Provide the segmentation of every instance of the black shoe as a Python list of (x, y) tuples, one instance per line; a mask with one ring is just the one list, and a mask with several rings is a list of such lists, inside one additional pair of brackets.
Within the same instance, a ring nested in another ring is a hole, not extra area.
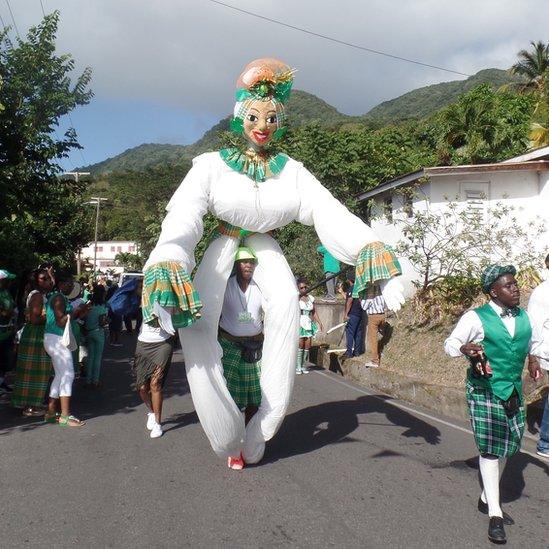
[(489, 540), (495, 543), (506, 543), (506, 536), (504, 528), (504, 523), (502, 517), (490, 517), (489, 524), (488, 532), (488, 536)]
[[(480, 497), (479, 496), (478, 505), (478, 510), (482, 513), (487, 515), (488, 513), (488, 504), (482, 501)], [(506, 513), (502, 511), (503, 517), (503, 521), (505, 525), (514, 525), (515, 523), (512, 517)]]

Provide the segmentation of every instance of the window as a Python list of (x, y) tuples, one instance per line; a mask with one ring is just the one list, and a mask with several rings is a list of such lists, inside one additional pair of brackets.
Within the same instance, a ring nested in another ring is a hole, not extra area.
[(114, 252), (116, 250), (115, 246), (111, 246), (110, 249), (111, 252)]
[(489, 182), (463, 182), (461, 185), (461, 193), (462, 199), (466, 203), (467, 213), (471, 219), (483, 219), (486, 214), (488, 206), (490, 186)]
[(96, 249), (97, 252), (102, 252), (103, 250), (103, 246), (97, 246)]
[(405, 194), (403, 197), (403, 210), (406, 215), (407, 218), (412, 218), (413, 216), (413, 199), (411, 195)]
[(392, 196), (391, 196), (384, 198), (383, 205), (383, 210), (388, 222), (391, 223), (393, 222), (393, 213), (392, 200)]
[(134, 245), (130, 245), (129, 248), (129, 252), (133, 252), (135, 251), (135, 247)]
[(122, 248), (121, 246), (117, 246), (117, 252), (122, 252)]

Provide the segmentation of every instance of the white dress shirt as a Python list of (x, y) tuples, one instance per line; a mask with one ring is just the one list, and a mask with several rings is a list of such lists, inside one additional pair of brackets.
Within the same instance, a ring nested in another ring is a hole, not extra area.
[[(445, 352), (452, 357), (458, 357), (463, 355), (460, 349), (462, 346), (470, 342), (479, 343), (484, 339), (484, 332), (482, 323), (480, 317), (474, 310), (470, 310), (463, 315), (450, 335), (446, 340), (444, 344)], [(500, 317), (511, 337), (514, 337), (515, 331), (515, 317), (511, 316)], [(489, 304), (499, 316), (503, 311), (502, 307), (490, 300)], [(533, 337), (529, 343), (533, 346)]]
[(545, 369), (549, 370), (549, 280), (546, 280), (534, 289), (531, 295), (528, 307), (528, 312), (531, 321), (533, 333), (533, 341), (531, 353), (540, 359), (540, 366)]

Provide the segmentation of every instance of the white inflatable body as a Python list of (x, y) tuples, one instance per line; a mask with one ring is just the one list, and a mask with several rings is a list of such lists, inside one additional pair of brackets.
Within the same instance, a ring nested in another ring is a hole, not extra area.
[(202, 301), (202, 316), (194, 325), (179, 330), (192, 397), (200, 421), (214, 451), (221, 457), (239, 456), (241, 452), (246, 463), (256, 463), (263, 457), (265, 442), (274, 436), (281, 424), (286, 412), (293, 386), (298, 340), (300, 314), (295, 279), (277, 243), (267, 232), (286, 225), (295, 220), (306, 225), (313, 225), (322, 243), (339, 261), (354, 265), (360, 252), (365, 245), (379, 240), (371, 228), (350, 212), (300, 163), (289, 159), (281, 173), (257, 184), (245, 175), (232, 170), (217, 153), (206, 153), (194, 159), (193, 166), (168, 204), (160, 238), (145, 267), (164, 261), (176, 261), (190, 274), (195, 267), (194, 250), (203, 233), (203, 217), (208, 210), (219, 219), (254, 233), (245, 239), (244, 244), (253, 249), (259, 260), (253, 277), (262, 291), (266, 304), (264, 323), (265, 338), (261, 368), (262, 401), (259, 410), (247, 425), (227, 389), (221, 362), (222, 352), (217, 340), (218, 326), (227, 281), (232, 269), (240, 239), (223, 235), (213, 240), (207, 249), (193, 281)]

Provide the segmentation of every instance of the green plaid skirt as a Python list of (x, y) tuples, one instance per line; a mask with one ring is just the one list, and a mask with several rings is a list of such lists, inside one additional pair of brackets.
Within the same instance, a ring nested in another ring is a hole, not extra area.
[(219, 341), (223, 351), (222, 363), (225, 377), (227, 383), (227, 387), (237, 406), (241, 409), (251, 405), (255, 406), (259, 406), (261, 402), (260, 371), (260, 361), (255, 363), (246, 363), (241, 357), (241, 350), (236, 344), (220, 336)]
[(44, 347), (44, 326), (37, 326), (26, 324), (23, 330), (19, 345), (15, 376), (14, 390), (11, 397), (13, 407), (39, 406), (43, 405), (50, 377), (53, 373), (52, 362)]
[(507, 417), (501, 400), (487, 389), (474, 385), (468, 380), (466, 386), (466, 392), (471, 422), (476, 444), (480, 454), (489, 454), (501, 457), (511, 456), (519, 451), (524, 430), (525, 422), (525, 410), (523, 405), (511, 418)]

